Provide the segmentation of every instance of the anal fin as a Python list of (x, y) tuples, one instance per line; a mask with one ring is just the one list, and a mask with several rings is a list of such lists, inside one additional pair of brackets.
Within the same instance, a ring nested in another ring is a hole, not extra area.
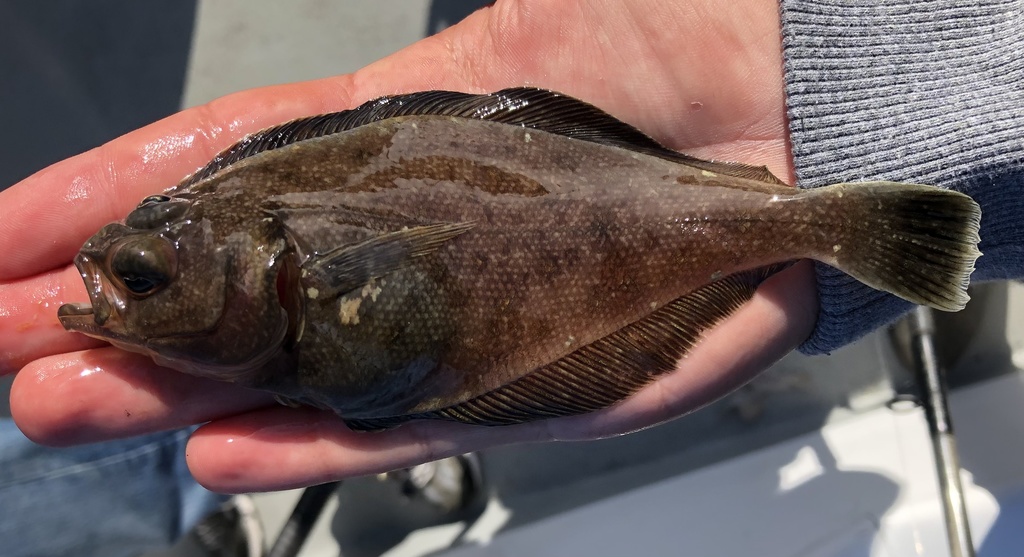
[(784, 263), (735, 274), (711, 283), (675, 300), (645, 317), (556, 361), (495, 390), (462, 403), (434, 411), (411, 415), (348, 421), (350, 427), (363, 430), (386, 429), (413, 419), (440, 419), (478, 425), (496, 426), (585, 413), (608, 407), (630, 396), (660, 376), (675, 369), (680, 359), (692, 349), (703, 332), (712, 328), (737, 310), (752, 297), (760, 282), (789, 265)]

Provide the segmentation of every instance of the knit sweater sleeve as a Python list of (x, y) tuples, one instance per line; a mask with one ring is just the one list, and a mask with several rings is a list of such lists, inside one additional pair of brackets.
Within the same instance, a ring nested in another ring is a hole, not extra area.
[[(971, 281), (1024, 277), (1024, 0), (782, 0), (782, 15), (787, 101), (794, 161), (799, 186), (809, 188), (843, 181), (884, 180), (932, 184), (968, 193), (982, 206), (981, 256)], [(815, 332), (800, 349), (807, 354), (828, 353), (899, 317), (911, 304), (865, 286), (833, 268), (818, 263), (817, 276), (821, 307)]]

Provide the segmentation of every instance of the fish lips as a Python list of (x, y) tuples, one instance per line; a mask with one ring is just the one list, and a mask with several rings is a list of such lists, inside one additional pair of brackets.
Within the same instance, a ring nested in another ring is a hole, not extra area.
[(75, 259), (75, 263), (85, 283), (88, 294), (90, 298), (90, 303), (70, 303), (62, 305), (57, 312), (58, 319), (66, 330), (80, 332), (95, 337), (107, 339), (120, 336), (108, 328), (112, 317), (116, 317), (112, 304), (105, 294), (102, 273), (93, 256), (81, 252)]

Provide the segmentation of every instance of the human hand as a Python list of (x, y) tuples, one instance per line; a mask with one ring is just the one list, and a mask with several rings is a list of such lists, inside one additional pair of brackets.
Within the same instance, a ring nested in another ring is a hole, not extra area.
[(518, 84), (554, 89), (592, 103), (637, 126), (669, 146), (700, 157), (765, 164), (786, 181), (793, 178), (787, 155), (778, 8), (775, 0), (750, 0), (728, 4), (707, 0), (666, 1), (660, 0), (502, 0), (441, 34), (422, 41), (356, 73), (318, 81), (246, 91), (173, 116), (42, 171), (0, 194), (0, 373), (19, 371), (12, 390), (11, 410), (20, 427), (35, 441), (59, 445), (89, 442), (208, 422), (194, 434), (187, 451), (194, 477), (216, 491), (245, 491), (279, 489), (386, 470), (495, 445), (526, 441), (582, 439), (611, 435), (652, 425), (700, 407), (741, 384), (803, 340), (813, 327), (816, 309), (813, 273), (807, 263), (795, 266), (767, 281), (749, 304), (707, 336), (672, 373), (615, 407), (592, 414), (500, 428), (485, 428), (435, 422), (412, 423), (384, 433), (356, 434), (331, 413), (276, 406), (266, 394), (180, 374), (80, 335), (65, 332), (55, 317), (61, 303), (86, 300), (85, 287), (70, 261), (84, 241), (106, 223), (123, 218), (144, 196), (168, 188), (244, 135), (296, 117), (345, 109), (380, 95), (430, 89), (487, 92)]

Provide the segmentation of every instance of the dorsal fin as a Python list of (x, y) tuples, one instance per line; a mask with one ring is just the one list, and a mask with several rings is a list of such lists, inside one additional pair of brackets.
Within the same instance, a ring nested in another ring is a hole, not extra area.
[(701, 334), (733, 313), (752, 297), (758, 285), (769, 276), (789, 265), (784, 263), (735, 274), (711, 283), (677, 299), (640, 320), (583, 347), (508, 384), (468, 401), (438, 410), (403, 416), (345, 420), (349, 427), (356, 430), (388, 429), (411, 419), (440, 419), (479, 425), (508, 425), (541, 419), (579, 414), (605, 408), (628, 397), (660, 376), (675, 369), (679, 360), (691, 350)]
[(583, 101), (552, 91), (526, 87), (518, 87), (480, 95), (446, 91), (429, 91), (381, 97), (350, 110), (298, 119), (250, 135), (220, 153), (209, 163), (176, 187), (183, 188), (196, 183), (245, 158), (301, 141), (347, 131), (363, 125), (399, 116), (434, 115), (479, 119), (526, 127), (585, 141), (624, 148), (720, 174), (779, 184), (785, 184), (764, 167), (735, 163), (706, 161), (668, 149), (636, 128)]

